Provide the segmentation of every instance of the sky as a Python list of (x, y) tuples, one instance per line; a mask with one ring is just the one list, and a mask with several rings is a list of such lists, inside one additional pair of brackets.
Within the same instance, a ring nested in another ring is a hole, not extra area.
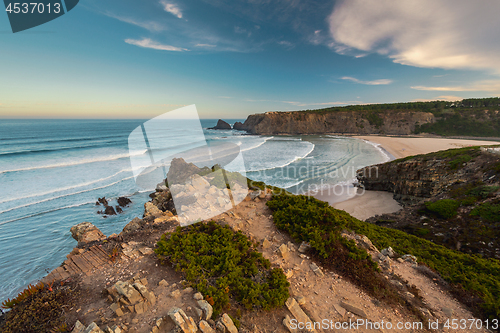
[(0, 13), (0, 118), (151, 118), (186, 105), (195, 104), (201, 117), (241, 119), (253, 113), (314, 109), (343, 105), (456, 99), (500, 96), (500, 2), (495, 0), (246, 0), (81, 0), (72, 11), (46, 24), (13, 34), (6, 13)]

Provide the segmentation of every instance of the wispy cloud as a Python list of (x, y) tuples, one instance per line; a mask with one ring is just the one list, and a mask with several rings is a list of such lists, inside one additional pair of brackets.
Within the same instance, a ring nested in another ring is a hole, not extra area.
[(177, 5), (166, 0), (161, 0), (160, 2), (163, 6), (165, 11), (170, 13), (175, 16), (179, 18), (179, 19), (183, 17), (182, 11), (180, 9)]
[(143, 21), (128, 17), (121, 16), (108, 12), (103, 13), (103, 14), (109, 17), (116, 19), (125, 23), (131, 24), (139, 27), (143, 28), (152, 32), (159, 32), (167, 29), (166, 28), (163, 24), (153, 21)]
[(295, 46), (294, 44), (288, 41), (282, 40), (284, 41), (279, 41), (278, 44), (285, 47), (285, 48), (290, 49), (294, 48)]
[(207, 48), (214, 48), (218, 45), (208, 44), (199, 43), (194, 45), (196, 46), (194, 47)]
[(143, 38), (142, 40), (126, 39), (125, 42), (129, 44), (145, 48), (149, 48), (158, 50), (171, 51), (189, 51), (188, 49), (182, 48), (177, 47), (160, 43), (152, 40), (149, 38)]
[(393, 81), (389, 79), (381, 79), (369, 81), (360, 80), (356, 78), (352, 77), (348, 77), (346, 76), (341, 78), (343, 80), (345, 80), (360, 84), (369, 85), (387, 85), (392, 83)]
[(500, 75), (500, 21), (497, 17), (500, 7), (500, 2), (496, 0), (483, 0), (480, 4), (467, 0), (407, 0), (403, 1), (385, 0), (370, 1), (362, 0), (338, 0), (329, 18), (330, 34), (334, 41), (334, 49), (340, 53), (346, 53), (349, 49), (382, 54), (387, 56), (397, 63), (419, 67), (455, 69), (488, 69)]
[(288, 101), (272, 100), (260, 99), (262, 100), (250, 99), (246, 99), (243, 101), (248, 102), (267, 102), (280, 103), (292, 105), (297, 107), (316, 106), (341, 106), (357, 104), (364, 104), (363, 102), (359, 101), (344, 101), (322, 102), (317, 102), (309, 103), (297, 101)]
[(455, 86), (412, 86), (411, 88), (416, 90), (427, 91), (442, 91), (467, 92), (478, 91), (491, 92), (500, 94), (500, 80), (485, 80), (471, 83), (467, 85)]
[(447, 101), (451, 102), (460, 101), (464, 99), (465, 98), (451, 95), (442, 95), (431, 99), (414, 99), (413, 102), (426, 102), (439, 100), (442, 101)]

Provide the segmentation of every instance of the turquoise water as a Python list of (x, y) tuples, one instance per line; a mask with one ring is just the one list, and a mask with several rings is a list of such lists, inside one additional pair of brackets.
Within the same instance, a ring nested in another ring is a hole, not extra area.
[[(120, 232), (125, 225), (136, 216), (142, 216), (143, 206), (153, 188), (146, 189), (136, 186), (129, 156), (128, 135), (145, 120), (0, 120), (0, 274), (2, 281), (0, 288), (0, 300), (13, 296), (28, 284), (35, 282), (64, 261), (66, 256), (76, 244), (69, 231), (71, 226), (86, 221), (93, 223), (107, 235)], [(219, 131), (206, 129), (216, 124), (217, 120), (202, 120), (202, 126), (207, 142), (231, 142), (239, 146), (244, 159), (248, 177), (290, 190), (296, 193), (307, 191), (310, 187), (351, 182), (355, 176), (355, 169), (385, 161), (388, 157), (377, 146), (364, 141), (351, 138), (330, 136), (277, 137), (267, 136), (251, 136), (239, 131)], [(105, 196), (115, 206), (118, 196), (128, 196), (133, 203), (121, 214), (104, 218), (96, 213), (100, 208), (94, 204), (97, 198)], [(180, 142), (189, 138), (190, 132), (170, 137)], [(236, 119), (227, 122), (235, 123)]]

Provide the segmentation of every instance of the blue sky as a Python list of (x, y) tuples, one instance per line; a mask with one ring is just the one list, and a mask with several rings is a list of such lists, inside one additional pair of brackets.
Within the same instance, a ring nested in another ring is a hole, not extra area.
[(342, 1), (296, 0), (81, 0), (79, 5), (66, 15), (36, 28), (12, 34), (6, 13), (0, 13), (0, 117), (113, 118), (150, 118), (185, 105), (195, 104), (203, 118), (243, 118), (250, 114), (268, 111), (313, 109), (337, 105), (425, 100), (457, 100), (462, 98), (500, 96), (500, 22), (496, 16), (500, 9), (500, 2), (493, 0), (472, 1), (466, 0), (348, 0)]

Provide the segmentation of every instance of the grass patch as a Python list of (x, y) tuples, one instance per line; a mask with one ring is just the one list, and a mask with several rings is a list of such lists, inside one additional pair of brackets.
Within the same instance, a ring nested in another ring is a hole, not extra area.
[[(309, 240), (316, 250), (326, 254), (337, 260), (338, 256), (336, 252), (339, 247), (338, 231), (345, 228), (366, 236), (380, 249), (391, 246), (395, 251), (401, 254), (411, 254), (417, 256), (419, 261), (440, 274), (446, 281), (452, 285), (456, 293), (467, 291), (472, 293), (480, 299), (479, 303), (469, 303), (477, 313), (491, 319), (500, 317), (500, 262), (495, 259), (486, 259), (452, 250), (445, 247), (395, 229), (386, 228), (358, 220), (343, 211), (337, 210), (316, 199), (302, 196), (293, 196), (279, 195), (267, 203), (274, 212), (273, 216), (276, 223), (282, 229), (289, 230), (291, 235), (298, 240)], [(366, 260), (362, 270), (357, 275), (366, 274), (373, 278), (375, 274), (366, 269), (371, 266), (368, 261), (361, 256), (360, 261)], [(350, 270), (349, 261), (345, 261), (338, 264), (346, 270)], [(362, 283), (366, 283), (366, 277), (356, 280)], [(471, 300), (467, 297), (461, 297), (465, 303)], [(336, 248), (331, 247), (331, 243), (336, 244)], [(375, 294), (382, 291), (374, 289)], [(356, 278), (356, 271), (352, 273)], [(353, 259), (357, 256), (354, 252)]]
[(185, 274), (185, 279), (195, 288), (205, 296), (206, 300), (212, 303), (215, 315), (219, 314), (222, 310), (230, 306), (230, 300), (232, 299), (249, 309), (260, 308), (267, 310), (283, 306), (289, 295), (288, 289), (289, 283), (281, 269), (270, 269), (270, 262), (266, 259), (256, 250), (256, 246), (244, 235), (240, 232), (235, 232), (226, 226), (220, 226), (211, 221), (207, 224), (200, 223), (184, 228), (178, 228), (174, 233), (162, 236), (155, 250), (159, 257), (167, 260), (176, 266), (176, 270), (181, 271)]
[(471, 216), (479, 216), (485, 220), (491, 222), (500, 222), (500, 204), (496, 203), (494, 203), (486, 202), (479, 205), (473, 209), (470, 213)]
[(457, 210), (460, 205), (460, 202), (452, 199), (445, 199), (432, 202), (426, 202), (425, 205), (428, 210), (436, 214), (440, 217), (445, 219), (454, 218), (457, 214)]

